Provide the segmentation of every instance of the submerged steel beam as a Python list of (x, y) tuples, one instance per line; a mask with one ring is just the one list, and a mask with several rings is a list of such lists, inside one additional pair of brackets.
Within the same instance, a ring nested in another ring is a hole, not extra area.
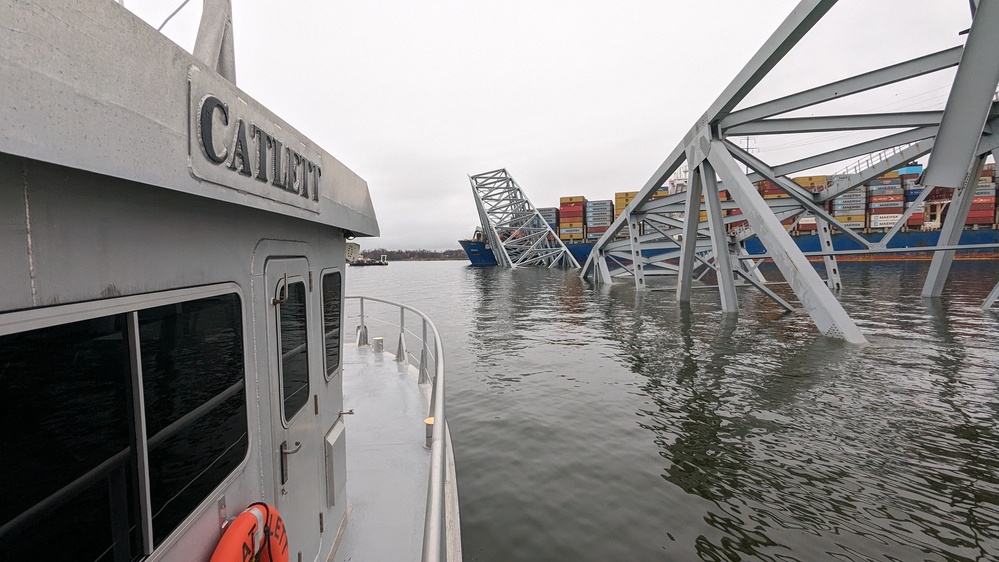
[(770, 253), (772, 258), (821, 333), (828, 336), (843, 339), (851, 343), (867, 343), (866, 338), (829, 290), (780, 222), (770, 210), (765, 201), (741, 171), (724, 143), (717, 140), (713, 142), (708, 158), (740, 206), (758, 236)]

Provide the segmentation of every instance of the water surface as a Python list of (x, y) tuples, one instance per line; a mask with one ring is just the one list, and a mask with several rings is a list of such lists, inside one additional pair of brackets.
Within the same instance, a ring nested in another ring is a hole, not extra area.
[(999, 278), (999, 263), (958, 261), (943, 299), (919, 298), (928, 262), (842, 263), (844, 287), (840, 299), (872, 343), (856, 347), (820, 336), (804, 313), (788, 314), (752, 288), (739, 288), (739, 316), (722, 315), (715, 289), (695, 289), (690, 306), (679, 307), (666, 279), (649, 283), (667, 290), (638, 293), (624, 279), (607, 288), (595, 287), (572, 272), (542, 269), (473, 269), (460, 262), (399, 262), (383, 268), (347, 268), (347, 292), (408, 302), (431, 316), (443, 334), (448, 364), (448, 414), (457, 462), (465, 560), (581, 560), (999, 560), (999, 313), (983, 313), (978, 307)]

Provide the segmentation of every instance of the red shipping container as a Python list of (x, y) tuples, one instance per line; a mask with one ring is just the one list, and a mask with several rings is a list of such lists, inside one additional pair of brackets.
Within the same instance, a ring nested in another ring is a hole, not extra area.
[(993, 203), (972, 204), (969, 210), (973, 212), (976, 211), (993, 211), (994, 213), (995, 207), (994, 201)]
[(590, 226), (592, 227), (587, 227), (587, 232), (590, 233), (599, 233), (606, 232), (609, 228), (610, 227), (604, 226), (598, 227), (594, 227)]
[(993, 177), (997, 174), (995, 168), (987, 168), (982, 171), (982, 176), (989, 177)]
[(904, 201), (904, 195), (879, 195), (875, 196), (869, 196), (869, 203), (879, 203), (897, 201)]
[(973, 204), (990, 204), (995, 205), (996, 200), (994, 196), (984, 196), (980, 197), (974, 197), (972, 203)]
[(993, 224), (993, 217), (971, 217), (969, 216), (965, 223), (967, 225), (989, 225)]
[(797, 230), (802, 231), (812, 231), (817, 230), (817, 225), (815, 224), (800, 224), (797, 226)]
[(581, 209), (585, 206), (585, 202), (572, 202), (568, 203), (560, 203), (560, 210), (571, 210), (576, 208)]
[(969, 217), (981, 218), (982, 217), (993, 217), (996, 211), (993, 210), (990, 209), (986, 210), (973, 210), (969, 211), (968, 216)]

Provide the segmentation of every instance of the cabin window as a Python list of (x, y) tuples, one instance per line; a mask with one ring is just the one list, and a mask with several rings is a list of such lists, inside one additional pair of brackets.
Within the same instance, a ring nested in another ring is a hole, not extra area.
[(323, 316), (324, 328), (325, 362), (326, 376), (329, 380), (335, 375), (340, 365), (341, 341), (342, 280), (342, 275), (338, 270), (324, 275), (322, 281)]
[[(0, 458), (0, 559), (71, 559), (117, 562), (132, 561), (152, 551), (243, 462), (248, 449), (241, 298), (236, 293), (200, 289), (197, 299), (185, 290), (107, 301), (96, 318), (93, 304), (69, 305), (0, 317), (0, 425), (4, 445)], [(27, 316), (32, 329), (10, 333)], [(141, 306), (155, 298), (155, 307)]]
[(291, 420), (307, 401), (310, 393), (309, 386), (309, 371), (306, 309), (306, 290), (304, 282), (298, 281), (279, 286), (286, 289), (285, 299), (279, 306), (279, 329), (280, 347), (282, 354), (281, 369), (284, 417), (285, 422)]
[(243, 375), (243, 338), (238, 296), (229, 294), (142, 310), (138, 314), (149, 462), (150, 498), (155, 546), (159, 545), (208, 494), (237, 467), (247, 452), (248, 441)]
[(131, 388), (125, 314), (119, 314), (0, 336), (0, 424), (4, 443), (0, 456), (0, 549), (3, 558), (11, 560), (131, 560), (138, 555), (137, 519), (136, 458), (131, 432)]

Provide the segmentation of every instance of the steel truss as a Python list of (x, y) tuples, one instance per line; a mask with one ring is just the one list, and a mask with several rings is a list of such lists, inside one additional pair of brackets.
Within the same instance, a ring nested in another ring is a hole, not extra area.
[(532, 204), (512, 177), (504, 168), (469, 176), (482, 228), (488, 239), (497, 263), (502, 267), (539, 266), (570, 268), (580, 268), (579, 264), (549, 225)]
[[(972, 1), (973, 22), (964, 46), (958, 46), (745, 108), (735, 108), (835, 4), (836, 0), (802, 0), (674, 149), (594, 247), (580, 274), (608, 284), (614, 276), (632, 276), (637, 290), (646, 288), (646, 275), (675, 275), (678, 300), (688, 302), (693, 283), (713, 271), (724, 313), (738, 312), (736, 284), (754, 285), (787, 309), (793, 308), (771, 291), (757, 268), (763, 257), (773, 260), (800, 303), (822, 334), (860, 344), (867, 340), (830, 290), (841, 286), (835, 256), (838, 252), (831, 246), (831, 231), (843, 231), (867, 252), (891, 252), (885, 247), (917, 207), (914, 203), (880, 242), (873, 244), (825, 210), (828, 201), (929, 153), (930, 157), (920, 202), (936, 187), (957, 188), (936, 247), (920, 249), (935, 252), (923, 292), (924, 296), (940, 296), (986, 155), (999, 151), (999, 135), (991, 134), (999, 124), (999, 110), (993, 100), (999, 80), (999, 60), (987, 46), (999, 43), (999, 0)], [(781, 117), (787, 113), (957, 66), (957, 71), (944, 111)], [(890, 128), (891, 134), (788, 162), (771, 164), (730, 142), (729, 137), (844, 131), (873, 131)], [(808, 215), (816, 218), (827, 277), (823, 280), (780, 222), (788, 218), (797, 222)], [(863, 162), (833, 177), (819, 194), (798, 186), (788, 175), (862, 158)], [(689, 171), (685, 190), (662, 198), (656, 198), (684, 163)], [(791, 198), (765, 199), (752, 184), (764, 178), (773, 182)], [(742, 243), (756, 235), (767, 249), (766, 256), (748, 256)], [(999, 285), (986, 302), (986, 308), (999, 298)], [(732, 200), (721, 200), (720, 191), (727, 190)], [(738, 207), (740, 216), (722, 213)]]

